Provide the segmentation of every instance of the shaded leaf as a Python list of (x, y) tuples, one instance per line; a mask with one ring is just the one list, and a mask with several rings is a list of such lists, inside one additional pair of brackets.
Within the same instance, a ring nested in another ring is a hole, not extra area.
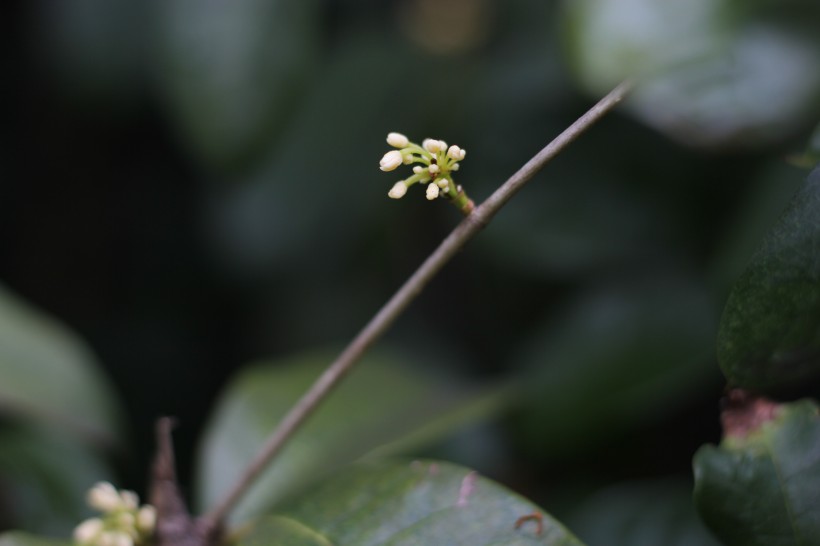
[[(418, 461), (411, 464), (384, 462), (356, 465), (285, 506), (276, 517), (264, 519), (239, 541), (240, 546), (270, 544), (299, 544), (312, 545), (343, 544), (347, 546), (443, 544), (450, 546), (554, 545), (581, 546), (580, 542), (561, 525), (535, 505), (487, 479), (476, 475), (468, 469), (447, 463)], [(536, 513), (543, 515), (541, 533), (535, 521), (522, 522), (517, 530), (516, 523), (521, 517)]]
[(60, 425), (89, 439), (110, 443), (117, 437), (118, 408), (112, 395), (112, 387), (99, 370), (99, 365), (85, 343), (52, 318), (30, 307), (0, 285), (0, 411), (28, 419)]
[(804, 400), (779, 406), (773, 419), (757, 427), (745, 436), (727, 436), (718, 447), (710, 445), (704, 446), (694, 456), (695, 488), (695, 503), (704, 521), (726, 546), (812, 546), (820, 544), (820, 422), (816, 402)]
[[(496, 405), (498, 397), (475, 394), (443, 384), (436, 377), (402, 366), (393, 359), (376, 356), (365, 358), (300, 431), (299, 430), (233, 514), (234, 520), (242, 520), (272, 505), (305, 483), (333, 473), (336, 469), (377, 449), (379, 454), (408, 449), (432, 441), (458, 425), (484, 415)], [(206, 431), (198, 465), (199, 504), (204, 507), (211, 506), (233, 483), (284, 414), (331, 360), (331, 355), (310, 354), (245, 369), (228, 387), (217, 407)]]
[(294, 101), (304, 85), (314, 59), (318, 28), (315, 2), (300, 0), (252, 0), (240, 2), (202, 2), (194, 0), (157, 3), (161, 43), (162, 65), (160, 81), (170, 106), (170, 112), (191, 148), (207, 162), (220, 166), (233, 165), (260, 151), (281, 128)]
[(628, 430), (653, 424), (688, 399), (689, 388), (704, 388), (712, 374), (709, 355), (714, 339), (714, 315), (710, 300), (703, 289), (689, 282), (673, 278), (658, 278), (649, 283), (593, 291), (536, 330), (520, 361), (525, 392), (518, 418), (525, 443), (543, 456), (567, 455), (597, 442), (605, 442)]
[(13, 531), (0, 534), (0, 546), (69, 546), (73, 542), (53, 539), (33, 535), (23, 532)]
[(762, 245), (732, 289), (721, 320), (718, 342), (718, 356), (721, 368), (731, 384), (748, 389), (764, 392), (786, 387), (800, 386), (805, 379), (820, 376), (820, 168), (810, 174), (806, 184), (796, 195), (783, 216), (764, 240)]
[(583, 0), (567, 3), (567, 23), (573, 67), (587, 89), (600, 95), (625, 78), (639, 78), (640, 82), (629, 102), (629, 109), (645, 122), (686, 143), (711, 146), (735, 144), (757, 145), (781, 138), (800, 127), (806, 116), (816, 112), (816, 97), (820, 89), (820, 55), (814, 39), (769, 20), (765, 22), (746, 19), (737, 13), (727, 16), (730, 11), (725, 2), (712, 0), (681, 2), (642, 0)]
[(99, 455), (59, 430), (28, 427), (9, 427), (0, 432), (0, 506), (7, 507), (3, 517), (9, 519), (14, 526), (54, 536), (68, 536), (73, 528), (84, 518), (90, 515), (85, 500), (87, 490), (98, 481), (111, 479), (111, 470)]

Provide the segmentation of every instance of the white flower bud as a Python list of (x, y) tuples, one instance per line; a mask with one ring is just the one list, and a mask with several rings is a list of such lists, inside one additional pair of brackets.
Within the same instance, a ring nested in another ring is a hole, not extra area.
[(431, 153), (435, 154), (442, 149), (442, 141), (437, 140), (433, 139), (425, 139), (422, 145), (424, 149)]
[(444, 189), (448, 186), (448, 180), (445, 178), (442, 178), (434, 180), (434, 182), (439, 188)]
[(451, 171), (458, 171), (460, 168), (460, 164), (458, 163), (454, 163), (450, 168)]
[(404, 135), (400, 133), (394, 132), (390, 132), (387, 137), (387, 143), (392, 146), (398, 148), (403, 148), (408, 146), (409, 142), (408, 138)]
[(419, 165), (413, 167), (413, 172), (416, 174), (420, 174), (424, 171), (424, 167), (423, 167)]
[(80, 544), (89, 544), (94, 542), (102, 531), (104, 526), (103, 521), (99, 518), (92, 518), (84, 521), (76, 527), (73, 533), (74, 541)]
[(117, 491), (111, 483), (107, 482), (99, 482), (88, 492), (87, 501), (90, 506), (105, 513), (115, 511), (122, 508), (122, 499)]
[(403, 155), (403, 163), (406, 164), (410, 164), (414, 162), (414, 156), (411, 154), (407, 154)]
[(144, 505), (139, 511), (137, 515), (136, 525), (139, 531), (146, 534), (150, 534), (153, 533), (156, 523), (156, 511), (154, 507), (150, 505)]
[(139, 498), (135, 492), (126, 490), (122, 490), (120, 494), (122, 501), (122, 505), (125, 509), (130, 510), (136, 510), (139, 505)]
[(402, 181), (400, 181), (395, 184), (388, 193), (388, 196), (393, 199), (399, 199), (405, 195), (407, 191), (407, 185)]
[(436, 164), (431, 164), (428, 168), (428, 170), (432, 175), (437, 174), (440, 170), (439, 166)]
[(426, 193), (426, 197), (428, 200), (432, 200), (436, 199), (439, 195), (439, 187), (435, 183), (431, 183), (427, 186)]
[(383, 157), (380, 162), (380, 169), (383, 171), (391, 171), (395, 169), (403, 163), (403, 158), (401, 152), (397, 150), (393, 150), (386, 153)]
[(447, 153), (448, 157), (457, 161), (459, 160), (463, 160), (466, 155), (466, 151), (455, 145), (450, 146)]

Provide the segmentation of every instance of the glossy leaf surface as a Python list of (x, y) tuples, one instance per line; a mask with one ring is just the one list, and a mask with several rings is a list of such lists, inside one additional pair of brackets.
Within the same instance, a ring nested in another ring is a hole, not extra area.
[(761, 392), (800, 385), (805, 380), (820, 375), (820, 169), (814, 169), (804, 187), (795, 196), (785, 213), (765, 239), (749, 265), (733, 287), (722, 316), (718, 341), (718, 357), (722, 369), (732, 385)]
[[(263, 519), (239, 542), (239, 546), (286, 545), (326, 546), (332, 544), (343, 544), (347, 546), (399, 546), (445, 544), (449, 546), (511, 546), (516, 545), (581, 546), (580, 542), (561, 525), (535, 505), (487, 479), (478, 476), (468, 469), (447, 463), (417, 461), (412, 463), (383, 462), (358, 465), (343, 472), (314, 490), (290, 503), (275, 516)], [(518, 521), (520, 517), (540, 513), (542, 518), (540, 528), (535, 520)]]
[[(233, 515), (236, 520), (242, 520), (265, 509), (306, 483), (331, 474), (337, 469), (379, 448), (379, 454), (430, 442), (461, 423), (482, 416), (496, 404), (497, 396), (477, 395), (443, 384), (440, 378), (405, 367), (389, 357), (366, 357), (293, 438)], [(199, 466), (200, 504), (209, 507), (231, 486), (251, 457), (284, 414), (331, 360), (331, 355), (311, 354), (248, 368), (227, 388), (206, 432)]]
[(695, 487), (695, 502), (704, 521), (726, 546), (815, 546), (820, 544), (820, 472), (820, 421), (817, 404), (805, 400), (779, 407), (774, 418), (744, 437), (725, 438), (719, 447), (708, 445), (701, 448), (694, 457)]

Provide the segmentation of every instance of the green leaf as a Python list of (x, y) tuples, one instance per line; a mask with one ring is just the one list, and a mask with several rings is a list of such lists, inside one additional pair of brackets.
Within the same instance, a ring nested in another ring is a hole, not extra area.
[(6, 506), (10, 509), (2, 517), (8, 518), (14, 526), (40, 533), (57, 536), (68, 535), (79, 522), (91, 514), (85, 503), (86, 492), (97, 481), (111, 479), (111, 470), (98, 454), (61, 431), (50, 428), (20, 427), (8, 427), (0, 430), (0, 506)]
[(117, 426), (119, 412), (112, 394), (113, 388), (100, 372), (98, 363), (86, 344), (51, 317), (32, 308), (0, 285), (0, 414), (5, 413), (31, 420), (56, 424), (93, 441), (111, 443), (118, 437)]
[[(466, 421), (479, 418), (497, 405), (500, 395), (478, 394), (444, 384), (434, 376), (399, 364), (393, 358), (371, 356), (363, 359), (354, 371), (292, 439), (233, 514), (234, 520), (243, 520), (269, 507), (307, 482), (332, 474), (336, 469), (376, 450), (381, 454), (407, 450), (432, 441)], [(309, 354), (245, 369), (228, 387), (207, 427), (198, 465), (199, 505), (204, 508), (213, 505), (236, 480), (241, 472), (285, 413), (331, 361), (332, 355)]]
[(190, 146), (205, 162), (220, 166), (234, 165), (259, 152), (282, 127), (307, 79), (309, 69), (314, 60), (318, 26), (316, 2), (308, 0), (251, 0), (233, 3), (178, 0), (157, 3), (162, 61), (160, 82), (170, 106), (170, 113)]
[[(477, 475), (468, 469), (447, 463), (417, 461), (412, 463), (383, 462), (358, 465), (345, 471), (309, 493), (291, 502), (272, 518), (266, 518), (254, 525), (248, 535), (239, 539), (239, 546), (260, 545), (297, 545), (326, 546), (330, 544), (350, 546), (381, 545), (388, 546), (432, 545), (463, 546), (509, 546), (518, 545), (581, 546), (580, 542), (560, 524), (535, 505), (491, 481)], [(516, 523), (521, 517), (539, 512), (543, 520), (540, 534), (535, 521), (523, 521), (516, 530)]]
[(628, 482), (609, 487), (596, 493), (584, 502), (566, 521), (571, 528), (575, 529), (579, 537), (589, 544), (611, 546), (718, 546), (718, 542), (713, 538), (698, 518), (691, 500), (691, 484), (673, 477), (649, 482)]
[(820, 420), (816, 403), (804, 400), (780, 406), (773, 418), (744, 437), (726, 437), (719, 447), (708, 445), (701, 448), (694, 457), (695, 489), (695, 503), (704, 521), (726, 546), (820, 546)]
[(70, 546), (72, 542), (41, 537), (18, 531), (13, 531), (0, 534), (0, 546)]
[(567, 30), (573, 68), (584, 86), (598, 96), (626, 78), (638, 79), (638, 84), (627, 105), (635, 116), (673, 137), (688, 144), (711, 146), (767, 144), (801, 129), (807, 117), (817, 113), (817, 96), (820, 91), (820, 47), (810, 34), (784, 24), (782, 17), (757, 20), (747, 17), (740, 10), (732, 11), (724, 2), (712, 0), (681, 2), (645, 0), (578, 0), (565, 3), (567, 17), (563, 25)]
[(747, 389), (763, 392), (801, 385), (807, 379), (820, 375), (820, 168), (810, 174), (806, 184), (796, 195), (783, 216), (764, 240), (763, 244), (731, 291), (722, 317), (718, 339), (718, 356), (721, 368), (731, 384)]
[(714, 341), (714, 314), (710, 300), (702, 287), (681, 279), (657, 276), (653, 281), (592, 291), (535, 330), (532, 341), (525, 348), (519, 362), (525, 391), (518, 420), (525, 445), (542, 457), (566, 456), (602, 443), (606, 444), (628, 431), (654, 424), (690, 398), (691, 389), (707, 388), (714, 373), (709, 353)]

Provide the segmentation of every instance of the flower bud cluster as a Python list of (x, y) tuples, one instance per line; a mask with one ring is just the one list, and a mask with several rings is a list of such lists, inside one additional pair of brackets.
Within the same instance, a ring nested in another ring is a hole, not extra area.
[(147, 505), (140, 506), (138, 496), (134, 492), (125, 490), (119, 491), (109, 482), (99, 482), (87, 493), (87, 501), (90, 506), (102, 512), (102, 516), (85, 520), (74, 529), (74, 542), (82, 546), (135, 546), (147, 544), (153, 534), (156, 523), (156, 512), (153, 506)]
[(426, 185), (426, 198), (431, 201), (441, 196), (454, 200), (463, 190), (453, 182), (452, 173), (460, 169), (459, 161), (465, 159), (466, 151), (458, 146), (448, 146), (445, 141), (427, 138), (419, 145), (411, 141), (402, 133), (390, 132), (387, 137), (387, 143), (396, 149), (387, 152), (380, 161), (380, 170), (385, 171), (392, 171), (404, 164), (418, 164), (413, 167), (413, 175), (394, 184), (388, 193), (389, 198), (398, 199), (405, 195), (409, 187), (417, 183)]

